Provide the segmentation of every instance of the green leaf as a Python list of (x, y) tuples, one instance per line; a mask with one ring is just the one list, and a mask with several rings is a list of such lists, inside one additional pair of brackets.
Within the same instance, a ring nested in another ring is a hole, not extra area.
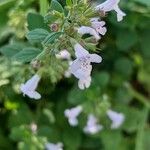
[(36, 43), (41, 42), (48, 36), (49, 32), (43, 29), (39, 28), (37, 29), (35, 29), (31, 31), (27, 34), (27, 39), (31, 42), (35, 43), (38, 42)]
[(135, 44), (138, 42), (138, 38), (136, 32), (123, 30), (119, 32), (117, 36), (116, 42), (117, 46), (120, 50), (127, 51)]
[(150, 36), (150, 30), (149, 29), (145, 29), (144, 31), (140, 33), (140, 42), (142, 54), (144, 57), (149, 59), (150, 57), (150, 40), (149, 42)]
[(51, 33), (46, 37), (42, 43), (45, 45), (52, 44), (55, 40), (56, 39), (60, 38), (58, 37), (64, 32), (54, 32), (52, 33)]
[(100, 135), (102, 142), (104, 146), (104, 150), (127, 150), (128, 148), (127, 142), (126, 144), (122, 137), (121, 133), (119, 131), (115, 131), (111, 130), (112, 131), (108, 130), (105, 130), (101, 132)]
[(24, 45), (16, 43), (17, 44), (12, 44), (4, 46), (0, 48), (0, 52), (4, 55), (10, 58), (12, 57), (19, 52), (24, 48)]
[(77, 131), (72, 128), (68, 128), (68, 129), (64, 131), (62, 137), (63, 135), (64, 142), (68, 150), (75, 150), (79, 149), (79, 148), (81, 141), (81, 135), (80, 131)]
[(129, 77), (132, 73), (133, 69), (133, 65), (132, 61), (127, 58), (121, 57), (123, 58), (118, 59), (115, 63), (115, 70), (124, 77)]
[(138, 2), (145, 5), (150, 6), (150, 1), (148, 0), (135, 0), (133, 1)]
[(61, 13), (64, 13), (64, 10), (61, 4), (56, 0), (52, 0), (51, 3), (50, 9), (55, 10)]
[(15, 55), (14, 56), (13, 58), (18, 61), (23, 62), (29, 62), (33, 59), (37, 57), (42, 51), (36, 48), (30, 47), (26, 48), (25, 48), (21, 51)]
[(71, 6), (73, 4), (72, 1), (73, 0), (66, 0), (66, 2), (67, 6)]
[(95, 76), (93, 78), (93, 82), (92, 83), (93, 85), (103, 87), (103, 88), (107, 86), (109, 82), (110, 77), (108, 73), (103, 71), (104, 72), (102, 72), (95, 74)]
[(147, 122), (149, 111), (147, 108), (145, 108), (142, 113), (142, 117), (143, 116), (141, 120), (140, 121), (137, 134), (136, 141), (135, 150), (139, 150), (144, 149), (144, 135), (145, 137), (144, 132), (145, 126)]
[(39, 1), (40, 5), (40, 14), (45, 15), (46, 14), (49, 7), (49, 5), (47, 4), (49, 4), (48, 0), (41, 0)]
[(44, 25), (44, 20), (43, 16), (39, 15), (41, 14), (29, 13), (27, 17), (28, 28), (29, 30), (33, 30), (37, 28), (46, 28), (45, 23)]

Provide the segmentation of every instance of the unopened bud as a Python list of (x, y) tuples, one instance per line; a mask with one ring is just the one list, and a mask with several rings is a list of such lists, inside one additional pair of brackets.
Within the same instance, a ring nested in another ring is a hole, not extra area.
[(33, 60), (31, 63), (32, 67), (35, 69), (39, 69), (41, 65), (41, 62), (38, 60)]
[(51, 24), (50, 27), (51, 31), (57, 32), (59, 29), (59, 25), (55, 23)]

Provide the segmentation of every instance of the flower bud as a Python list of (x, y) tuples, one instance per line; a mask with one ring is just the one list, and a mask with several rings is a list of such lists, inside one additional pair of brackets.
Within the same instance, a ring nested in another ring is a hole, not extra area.
[(59, 25), (55, 23), (51, 24), (50, 27), (51, 31), (57, 32), (59, 29)]

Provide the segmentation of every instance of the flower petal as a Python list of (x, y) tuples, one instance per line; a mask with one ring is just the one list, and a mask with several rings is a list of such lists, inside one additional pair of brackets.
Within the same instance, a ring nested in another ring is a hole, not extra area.
[(74, 47), (75, 51), (75, 54), (77, 58), (85, 57), (90, 53), (85, 49), (78, 43), (77, 44), (76, 43)]
[(37, 87), (38, 83), (40, 80), (40, 79), (39, 75), (36, 74), (24, 84), (24, 88), (25, 88), (29, 91), (34, 91)]
[(114, 6), (119, 3), (117, 2), (120, 0), (106, 0), (106, 1), (95, 7), (95, 8), (97, 11), (101, 10), (107, 12), (113, 10)]
[(94, 29), (90, 27), (84, 26), (83, 26), (78, 29), (78, 33), (82, 34), (80, 35), (89, 34), (95, 37), (96, 40), (99, 40), (100, 38), (100, 37)]
[(91, 77), (90, 76), (85, 79), (80, 79), (78, 82), (78, 87), (82, 90), (86, 89), (84, 88), (89, 88), (89, 87), (91, 83)]
[(29, 91), (25, 94), (31, 98), (36, 99), (36, 100), (41, 98), (41, 96), (38, 92), (34, 91)]
[(118, 22), (122, 21), (124, 16), (126, 16), (126, 14), (120, 9), (118, 5), (117, 4), (114, 8), (114, 9), (117, 13), (117, 20)]
[(83, 80), (87, 78), (89, 76), (90, 76), (92, 70), (92, 66), (90, 65), (89, 64), (88, 68), (84, 69), (83, 68), (79, 69), (75, 72), (73, 72), (74, 76), (79, 79)]
[(70, 67), (70, 70), (73, 75), (79, 68), (80, 70), (81, 62), (77, 59), (73, 61)]
[(102, 61), (102, 57), (96, 54), (90, 54), (90, 60), (91, 62), (100, 63)]

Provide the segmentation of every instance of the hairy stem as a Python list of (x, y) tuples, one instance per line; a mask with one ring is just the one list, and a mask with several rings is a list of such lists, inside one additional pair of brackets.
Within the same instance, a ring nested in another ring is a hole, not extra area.
[(138, 92), (134, 89), (133, 89), (131, 85), (127, 84), (124, 86), (126, 86), (130, 94), (140, 102), (144, 104), (149, 110), (150, 108), (150, 100), (140, 93)]
[(45, 15), (47, 12), (49, 5), (48, 0), (39, 0), (40, 9), (40, 13), (41, 15)]

